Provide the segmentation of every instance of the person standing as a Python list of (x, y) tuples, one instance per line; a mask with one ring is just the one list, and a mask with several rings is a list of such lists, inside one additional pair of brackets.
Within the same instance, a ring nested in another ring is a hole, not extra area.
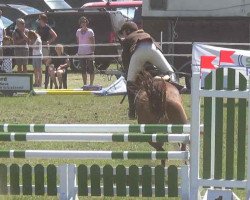
[(42, 42), (40, 36), (34, 31), (30, 30), (28, 33), (29, 42), (32, 46), (33, 52), (32, 66), (33, 64), (35, 78), (35, 82), (33, 86), (36, 87), (41, 87), (42, 83)]
[[(43, 63), (46, 65), (48, 58), (49, 60), (50, 50), (49, 45), (53, 43), (56, 40), (57, 36), (56, 32), (48, 25), (48, 19), (46, 14), (42, 14), (40, 15), (39, 16), (39, 25), (37, 29), (37, 33), (40, 35), (42, 42), (43, 46), (42, 50), (43, 56)], [(49, 66), (46, 66), (45, 79), (45, 88), (47, 88), (49, 80), (48, 67)]]
[[(3, 55), (3, 48), (2, 47), (3, 43), (3, 39), (5, 36), (6, 35), (4, 26), (1, 18), (2, 16), (2, 10), (0, 10), (0, 57), (4, 56)], [(1, 61), (4, 59), (0, 58)]]
[(80, 65), (82, 69), (82, 74), (83, 84), (87, 86), (87, 73), (91, 74), (90, 75), (90, 85), (93, 85), (94, 81), (95, 74), (94, 73), (94, 57), (95, 43), (95, 39), (94, 32), (92, 29), (88, 28), (89, 22), (87, 18), (83, 16), (79, 19), (79, 23), (80, 27), (76, 32), (76, 36), (78, 47), (78, 55), (80, 56), (84, 56), (84, 58), (80, 58)]
[(141, 29), (139, 30), (137, 25), (131, 21), (123, 24), (119, 33), (124, 36), (124, 40), (121, 41), (122, 46), (123, 50), (122, 55), (122, 59), (123, 65), (127, 72), (127, 89), (129, 108), (128, 116), (131, 120), (136, 118), (135, 111), (135, 107), (134, 103), (135, 97), (134, 90), (133, 92), (134, 83), (138, 74), (138, 73), (142, 71), (146, 63), (148, 62), (155, 66), (161, 73), (165, 74), (169, 74), (171, 78), (174, 78), (174, 70), (173, 69), (164, 56), (160, 49), (160, 47), (154, 40), (151, 35), (145, 32)]
[(12, 36), (14, 43), (15, 47), (14, 48), (14, 55), (18, 57), (20, 57), (15, 59), (16, 60), (16, 64), (18, 68), (18, 73), (27, 73), (27, 68), (29, 52), (28, 43), (29, 40), (27, 35), (29, 30), (25, 28), (25, 23), (24, 19), (20, 18), (19, 17), (16, 21), (16, 28), (13, 33)]

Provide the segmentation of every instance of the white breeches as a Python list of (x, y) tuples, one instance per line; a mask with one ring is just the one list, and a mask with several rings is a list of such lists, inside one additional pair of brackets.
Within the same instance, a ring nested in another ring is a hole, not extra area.
[(156, 67), (164, 74), (165, 74), (170, 71), (174, 73), (174, 71), (162, 53), (155, 45), (155, 44), (148, 42), (142, 42), (137, 47), (134, 53), (131, 58), (129, 66), (128, 73), (127, 81), (135, 81), (137, 74), (143, 70), (143, 67), (146, 62), (148, 62), (152, 64)]

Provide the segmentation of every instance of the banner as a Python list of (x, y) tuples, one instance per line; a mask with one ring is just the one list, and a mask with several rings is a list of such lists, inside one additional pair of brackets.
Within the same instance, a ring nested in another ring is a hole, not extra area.
[[(220, 67), (228, 68), (228, 67), (236, 69), (238, 73), (239, 72), (246, 76), (247, 76), (250, 68), (250, 51), (244, 50), (235, 49), (206, 45), (199, 43), (195, 43), (193, 44), (192, 53), (192, 70), (195, 71), (200, 71), (201, 73), (201, 85), (203, 86), (205, 76), (212, 70), (214, 70)], [(237, 81), (236, 79), (236, 85), (237, 83), (238, 79)], [(227, 76), (227, 74), (224, 75)]]

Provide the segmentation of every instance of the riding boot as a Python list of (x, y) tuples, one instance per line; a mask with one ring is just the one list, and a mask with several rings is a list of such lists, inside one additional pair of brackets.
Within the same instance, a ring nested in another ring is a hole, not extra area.
[(135, 104), (135, 92), (133, 87), (133, 83), (129, 82), (127, 84), (127, 92), (128, 98), (129, 108), (128, 115), (129, 119), (133, 120), (136, 119)]

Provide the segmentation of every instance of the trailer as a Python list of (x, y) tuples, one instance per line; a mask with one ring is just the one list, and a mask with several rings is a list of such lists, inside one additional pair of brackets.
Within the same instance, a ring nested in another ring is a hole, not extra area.
[[(250, 39), (249, 27), (250, 15), (250, 0), (243, 0), (239, 1), (229, 0), (211, 0), (207, 1), (203, 0), (177, 0), (173, 1), (163, 0), (143, 0), (142, 12), (143, 26), (144, 30), (150, 33), (157, 41), (161, 41), (161, 31), (162, 33), (162, 41), (168, 44), (162, 46), (164, 54), (191, 54), (192, 48), (191, 43), (177, 44), (179, 45), (173, 44), (177, 42), (203, 42), (238, 43), (249, 43)], [(191, 57), (187, 55), (188, 56), (177, 56), (167, 57), (170, 63), (175, 67), (177, 71), (191, 73)], [(229, 47), (245, 49), (249, 49), (249, 46), (234, 46), (226, 45)], [(186, 79), (186, 83), (188, 87), (190, 86), (188, 77)]]

